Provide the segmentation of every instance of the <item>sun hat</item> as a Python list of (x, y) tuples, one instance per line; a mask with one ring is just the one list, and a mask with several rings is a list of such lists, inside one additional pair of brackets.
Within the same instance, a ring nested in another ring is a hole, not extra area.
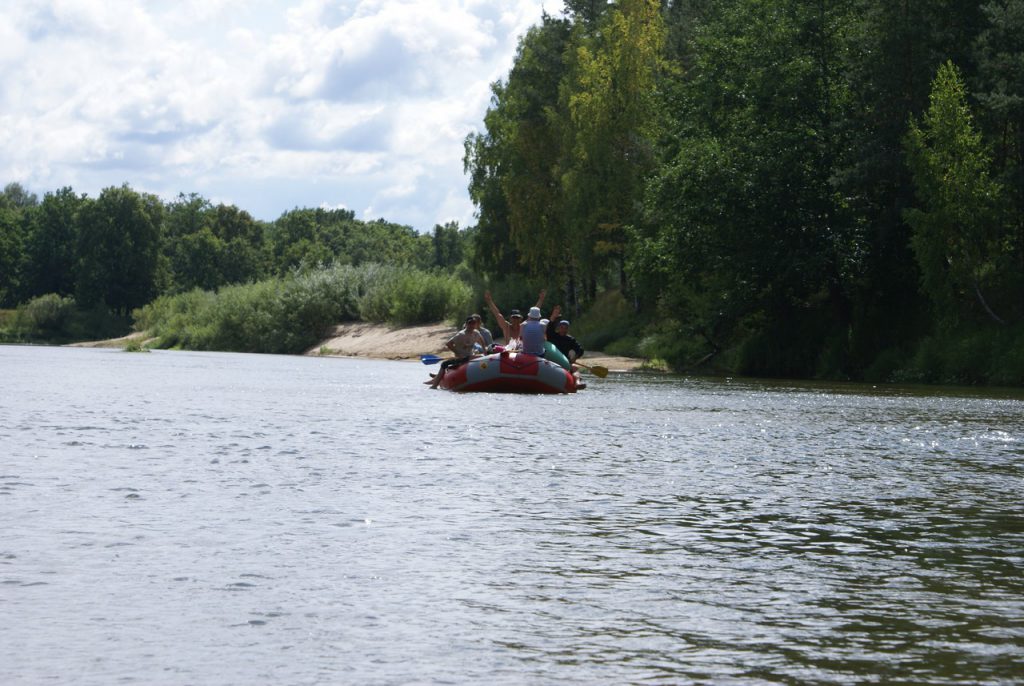
[(558, 322), (558, 326), (565, 325), (565, 326), (569, 326), (570, 324), (571, 323), (567, 320), (562, 320)]
[(509, 315), (509, 319), (519, 317), (521, 320), (522, 316), (521, 312), (517, 309), (512, 309)]
[(528, 314), (528, 318), (532, 320), (539, 320), (541, 317), (541, 310), (537, 307), (531, 307)]

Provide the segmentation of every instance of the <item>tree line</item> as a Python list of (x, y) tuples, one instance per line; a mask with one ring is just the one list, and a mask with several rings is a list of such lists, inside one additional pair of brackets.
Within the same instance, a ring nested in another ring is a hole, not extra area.
[[(368, 295), (361, 269), (372, 262), (407, 270), (456, 274), (474, 296), (444, 280), (445, 308), (472, 307), (485, 287), (510, 307), (526, 304), (541, 285), (571, 316), (587, 347), (664, 359), (676, 369), (782, 376), (1024, 385), (1024, 0), (964, 3), (947, 0), (566, 0), (562, 17), (545, 16), (522, 37), (509, 75), (494, 84), (482, 131), (466, 137), (464, 162), (478, 221), (466, 230), (451, 223), (424, 234), (387, 221), (359, 221), (348, 210), (294, 209), (272, 222), (256, 221), (243, 209), (184, 194), (169, 203), (126, 186), (106, 188), (94, 199), (62, 187), (39, 198), (14, 182), (0, 192), (0, 309), (35, 303), (40, 314), (74, 308), (115, 314), (122, 322), (143, 305), (182, 322), (173, 338), (230, 344), (227, 334), (212, 335), (207, 297), (187, 294), (225, 292), (238, 304), (265, 291), (303, 293), (326, 284), (357, 299), (339, 310), (407, 319), (429, 317), (425, 276)], [(300, 280), (321, 265), (335, 270)], [(331, 313), (318, 305), (317, 326)], [(182, 333), (206, 326), (205, 337)], [(295, 307), (289, 294), (279, 311)], [(202, 312), (186, 322), (179, 312)]]
[(613, 291), (633, 307), (636, 351), (666, 358), (679, 369), (714, 369), (777, 376), (1024, 384), (1024, 93), (1024, 0), (994, 0), (976, 3), (903, 0), (566, 0), (563, 17), (546, 16), (522, 37), (509, 75), (494, 85), (482, 132), (466, 138), (465, 163), (478, 213), (473, 252), (476, 268), (484, 274), (518, 274), (556, 280), (569, 306), (584, 311)]
[(45, 193), (41, 200), (18, 183), (9, 183), (0, 194), (0, 307), (11, 308), (45, 297), (50, 306), (72, 303), (77, 310), (108, 312), (125, 328), (132, 312), (160, 298), (197, 290), (213, 292), (231, 285), (253, 283), (325, 266), (380, 264), (417, 271), (452, 270), (465, 260), (466, 234), (454, 223), (435, 226), (431, 233), (420, 234), (411, 227), (381, 220), (361, 221), (345, 209), (295, 208), (272, 222), (256, 221), (248, 212), (232, 205), (216, 204), (196, 194), (182, 194), (168, 203), (151, 194), (136, 191), (128, 185), (106, 188), (93, 199), (68, 187)]

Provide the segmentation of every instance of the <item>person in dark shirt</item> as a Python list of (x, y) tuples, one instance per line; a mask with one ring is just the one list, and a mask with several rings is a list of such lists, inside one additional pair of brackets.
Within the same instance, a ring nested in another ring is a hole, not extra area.
[(547, 331), (547, 339), (561, 352), (568, 358), (570, 364), (584, 355), (584, 347), (569, 333), (570, 321), (563, 319), (559, 319), (561, 312), (561, 307), (556, 305), (553, 309)]

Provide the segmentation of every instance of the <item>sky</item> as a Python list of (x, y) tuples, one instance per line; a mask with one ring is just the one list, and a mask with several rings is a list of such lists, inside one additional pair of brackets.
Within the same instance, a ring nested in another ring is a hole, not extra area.
[[(296, 207), (347, 208), (362, 220), (383, 218), (424, 232), (452, 220), (465, 227), (476, 223), (462, 163), (465, 136), (482, 130), (492, 82), (508, 77), (520, 35), (542, 19), (542, 0), (43, 0), (0, 0), (0, 187), (14, 181), (40, 196), (66, 186), (95, 198), (104, 187), (127, 185), (170, 201), (182, 193), (197, 193), (215, 203), (233, 204), (267, 222)], [(559, 13), (562, 3), (548, 0), (548, 12)]]

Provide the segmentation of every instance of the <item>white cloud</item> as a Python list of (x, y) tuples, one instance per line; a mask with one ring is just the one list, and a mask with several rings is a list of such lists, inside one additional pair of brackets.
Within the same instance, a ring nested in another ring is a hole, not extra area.
[(491, 82), (508, 74), (518, 37), (541, 18), (541, 2), (534, 0), (307, 0), (299, 4), (279, 0), (140, 0), (112, 3), (105, 0), (0, 0), (0, 182), (19, 181), (38, 193), (69, 186), (95, 196), (103, 187), (124, 183), (172, 199), (182, 190), (233, 203), (266, 220), (296, 206), (365, 207), (369, 218), (382, 217), (424, 230), (453, 219), (469, 224), (472, 214), (462, 170), (462, 142), (468, 132), (481, 128)]

